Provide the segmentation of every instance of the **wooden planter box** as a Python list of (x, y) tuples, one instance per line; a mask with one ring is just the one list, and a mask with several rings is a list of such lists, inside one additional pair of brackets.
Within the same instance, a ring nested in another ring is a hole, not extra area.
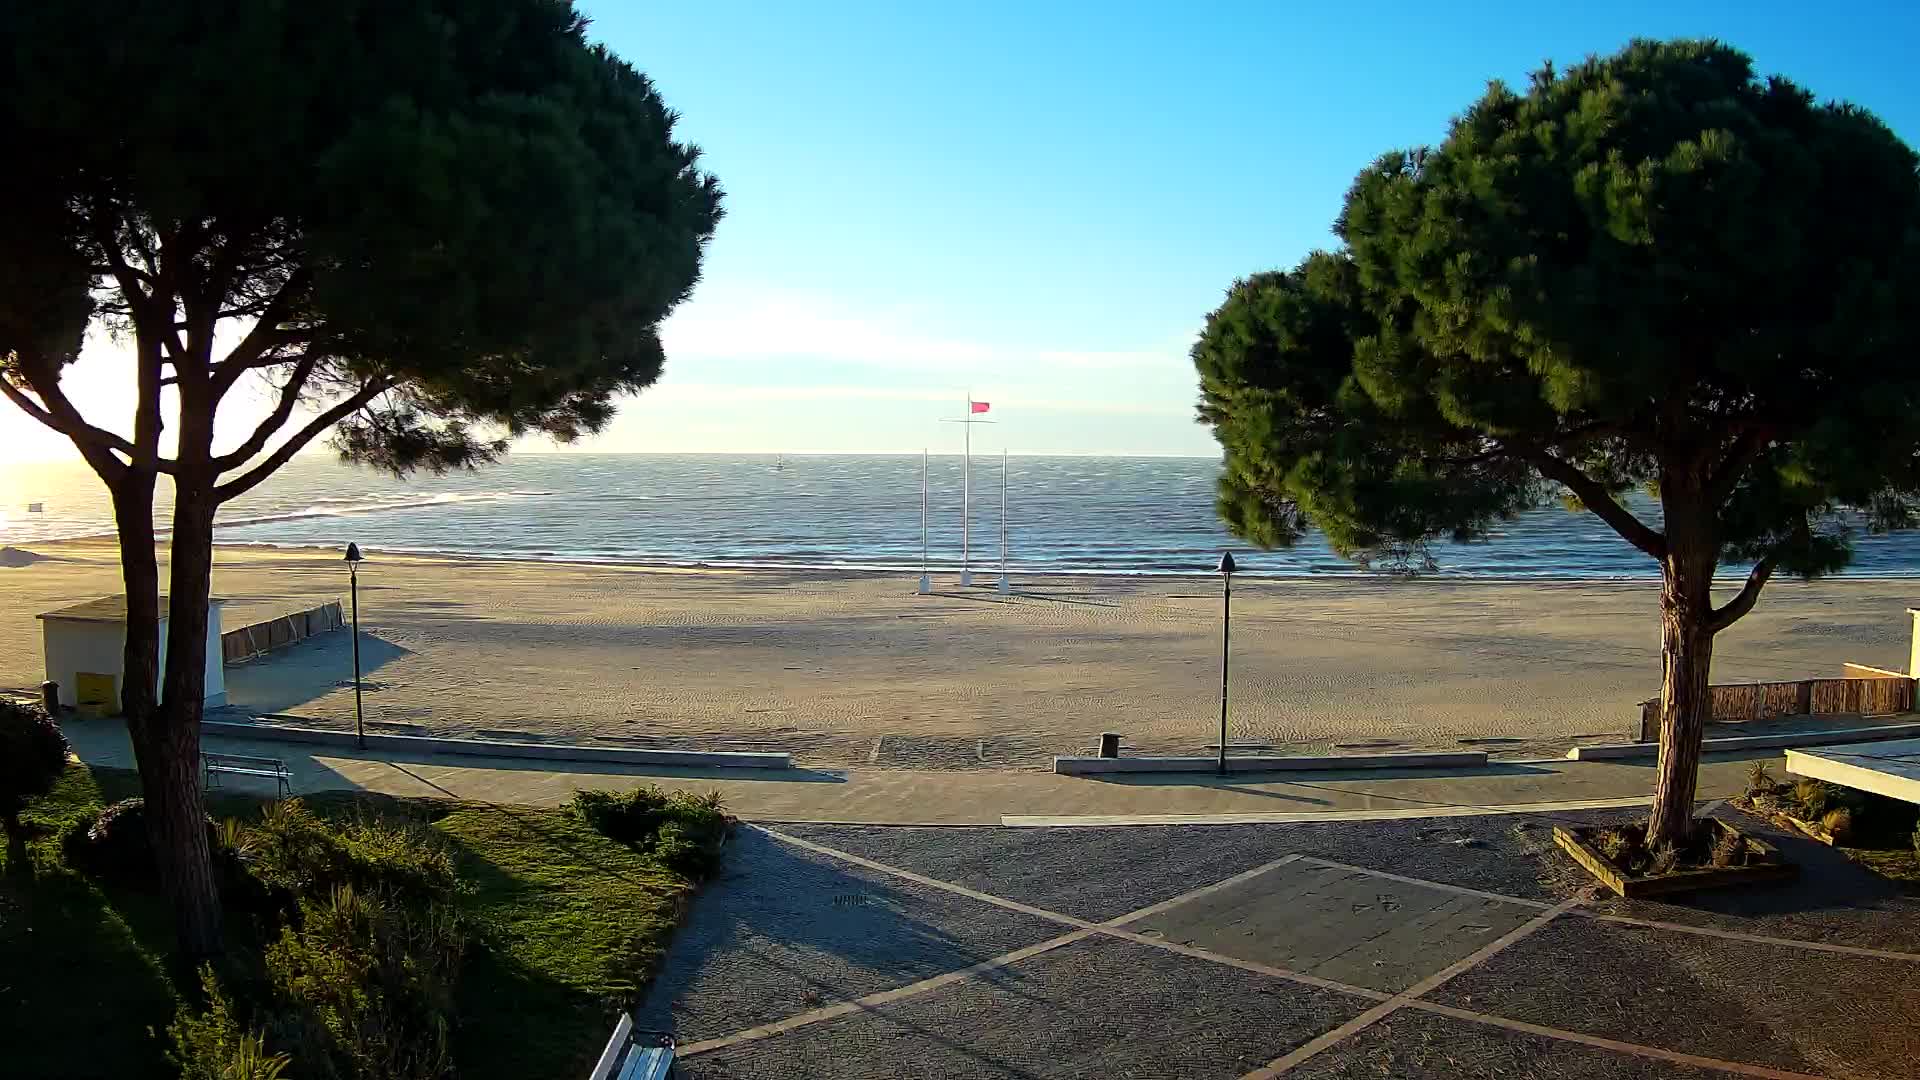
[(1751, 800), (1742, 797), (1731, 801), (1737, 806), (1749, 813), (1762, 817), (1781, 827), (1799, 833), (1829, 846), (1837, 846), (1837, 838), (1820, 824), (1804, 821), (1782, 811), (1760, 808), (1754, 805)]
[[(1618, 895), (1627, 898), (1641, 898), (1722, 886), (1783, 880), (1797, 875), (1797, 866), (1782, 860), (1776, 848), (1752, 836), (1741, 834), (1748, 848), (1750, 864), (1738, 867), (1711, 867), (1686, 870), (1656, 877), (1629, 877), (1586, 841), (1586, 837), (1599, 829), (1555, 826), (1555, 841), (1599, 880)], [(1707, 822), (1722, 830), (1740, 833), (1730, 823), (1717, 818), (1707, 818)]]

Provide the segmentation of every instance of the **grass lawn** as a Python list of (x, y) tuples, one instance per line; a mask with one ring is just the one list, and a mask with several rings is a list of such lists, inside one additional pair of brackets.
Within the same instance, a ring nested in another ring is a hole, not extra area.
[[(671, 933), (692, 887), (687, 880), (558, 810), (330, 795), (308, 801), (322, 815), (361, 806), (428, 817), (455, 853), (465, 888), (457, 901), (474, 938), (459, 982), (454, 1051), (463, 1079), (584, 1076), (604, 1043), (617, 1009), (634, 1001)], [(191, 974), (172, 970), (170, 916), (159, 898), (125, 888), (103, 887), (64, 866), (56, 837), (64, 824), (138, 790), (133, 774), (74, 765), (54, 793), (36, 802), (24, 817), (50, 831), (30, 845), (33, 873), (0, 864), (0, 1058), (4, 1075), (136, 1078), (175, 1076), (163, 1057), (163, 1038), (183, 986), (193, 986)], [(216, 818), (247, 816), (259, 801), (226, 794), (209, 807)], [(257, 947), (243, 928), (230, 928), (232, 948)]]

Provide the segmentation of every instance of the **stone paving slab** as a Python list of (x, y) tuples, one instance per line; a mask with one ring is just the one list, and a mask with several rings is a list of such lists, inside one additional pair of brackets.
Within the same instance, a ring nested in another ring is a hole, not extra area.
[(791, 1080), (802, 1077), (872, 1080), (903, 1078), (998, 1078), (1179, 1077), (1188, 1080), (1226, 1080), (1244, 1075), (1359, 1014), (1373, 1002), (1228, 968), (1112, 938), (1095, 937), (998, 969), (989, 976), (761, 1040), (687, 1057), (675, 1069), (690, 1080)]
[(1134, 923), (1130, 928), (1140, 933), (1238, 958), (1389, 993), (1398, 993), (1507, 934), (1540, 913), (1535, 908), (1404, 883), (1344, 869), (1296, 862)]
[(1797, 1071), (1886, 1080), (1909, 1080), (1920, 1057), (1920, 966), (1913, 962), (1821, 953), (1788, 946), (1725, 940), (1684, 933), (1570, 917), (1559, 919), (1432, 992), (1429, 999), (1463, 1009), (1680, 1052)]
[(1044, 829), (781, 825), (779, 831), (883, 863), (1050, 910), (1094, 921), (1106, 921), (1264, 864), (1296, 850), (1289, 832), (1274, 827), (1094, 828)]
[(1096, 921), (1112, 918), (1296, 852), (1545, 903), (1557, 902), (1591, 881), (1568, 873), (1573, 865), (1552, 842), (1553, 824), (1625, 821), (1645, 811), (1599, 810), (1536, 817), (1513, 815), (1399, 821), (1235, 825), (1040, 828), (962, 828), (792, 824), (777, 826), (781, 831), (870, 859), (1036, 906)]
[(1504, 1030), (1404, 1008), (1356, 1035), (1325, 1050), (1287, 1073), (1290, 1080), (1395, 1080), (1402, 1078), (1444, 1078), (1448, 1080), (1732, 1080), (1728, 1073)]
[(796, 848), (752, 829), (739, 829), (726, 854), (722, 875), (701, 892), (636, 1016), (640, 1027), (673, 1030), (680, 1042), (715, 1037), (812, 1009), (956, 970), (1068, 932), (1069, 927), (872, 871)]

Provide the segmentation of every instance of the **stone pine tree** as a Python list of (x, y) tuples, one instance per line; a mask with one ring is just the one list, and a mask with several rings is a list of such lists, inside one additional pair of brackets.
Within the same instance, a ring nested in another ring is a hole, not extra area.
[[(1869, 112), (1820, 101), (1784, 78), (1757, 78), (1748, 57), (1713, 41), (1641, 42), (1559, 72), (1548, 66), (1518, 90), (1496, 83), (1455, 122), (1439, 147), (1386, 155), (1357, 177), (1334, 228), (1342, 247), (1234, 284), (1191, 351), (1202, 383), (1200, 413), (1226, 451), (1218, 508), (1233, 531), (1261, 546), (1286, 544), (1316, 526), (1341, 553), (1418, 555), (1430, 539), (1481, 537), (1491, 524), (1553, 496), (1596, 516), (1660, 567), (1663, 658), (1659, 762), (1649, 841), (1676, 844), (1690, 829), (1714, 637), (1750, 611), (1773, 574), (1812, 578), (1847, 565), (1853, 533), (1912, 526), (1920, 481), (1920, 193), (1915, 153)], [(1722, 565), (1745, 571), (1739, 588), (1715, 602), (1714, 577)]]
[[(603, 426), (617, 396), (649, 386), (664, 363), (657, 325), (693, 289), (722, 198), (647, 77), (586, 37), (586, 22), (566, 0), (67, 0), (0, 6), (0, 201), (0, 393), (30, 417), (66, 435), (112, 493), (129, 614), (121, 695), (152, 823), (160, 874), (188, 953), (217, 950), (221, 915), (209, 863), (197, 763), (214, 515), (328, 431), (343, 456), (399, 473), (484, 464), (522, 432), (568, 439)], [(67, 376), (87, 335), (119, 340), (135, 404), (129, 417), (85, 416)], [(158, 671), (156, 526), (171, 530), (167, 665)], [(174, 489), (172, 520), (155, 521), (156, 483)], [(216, 416), (236, 415), (244, 436), (216, 438)], [(266, 388), (266, 405), (247, 401), (247, 387)]]

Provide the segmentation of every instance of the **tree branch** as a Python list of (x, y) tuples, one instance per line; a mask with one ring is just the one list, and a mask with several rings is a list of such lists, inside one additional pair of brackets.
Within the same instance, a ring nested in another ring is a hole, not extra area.
[(256, 428), (252, 434), (233, 452), (216, 458), (212, 462), (216, 474), (233, 470), (243, 465), (263, 448), (275, 433), (283, 427), (297, 406), (301, 392), (317, 364), (317, 357), (310, 353), (301, 358), (281, 391), (276, 407)]
[(1727, 628), (1744, 616), (1753, 608), (1762, 590), (1777, 566), (1779, 555), (1776, 550), (1760, 560), (1750, 572), (1740, 592), (1728, 602), (1712, 612), (1707, 622), (1708, 633), (1717, 633)]
[[(67, 436), (98, 475), (111, 485), (125, 472), (126, 466), (112, 455), (116, 450), (132, 458), (135, 447), (127, 440), (87, 423), (59, 389), (56, 381), (44, 387), (45, 379), (37, 380), (23, 368), (21, 373), (46, 405), (36, 403), (9, 379), (0, 374), (0, 392), (28, 415), (50, 429)], [(171, 463), (162, 462), (162, 466), (170, 470)]]
[(381, 377), (370, 381), (353, 394), (323, 412), (259, 463), (236, 478), (214, 488), (216, 503), (224, 503), (243, 494), (263, 481), (315, 438), (329, 428), (365, 405), (391, 385), (388, 379)]
[(1722, 505), (1732, 493), (1747, 468), (1772, 439), (1771, 430), (1762, 424), (1744, 429), (1736, 438), (1726, 454), (1707, 482), (1706, 491), (1711, 504), (1716, 508)]
[(310, 276), (304, 265), (293, 270), (268, 302), (246, 337), (231, 350), (214, 368), (214, 387), (217, 396), (225, 394), (245, 371), (257, 366), (262, 356), (271, 348), (290, 343), (296, 339), (280, 332), (279, 324), (285, 317), (294, 297), (305, 290)]
[(1522, 454), (1542, 475), (1568, 488), (1582, 503), (1630, 543), (1656, 559), (1665, 559), (1667, 548), (1665, 537), (1641, 522), (1615, 500), (1605, 487), (1565, 460), (1543, 451), (1527, 451)]
[(142, 282), (150, 286), (157, 282), (154, 274), (136, 269), (127, 262), (112, 231), (104, 228), (96, 230), (95, 242), (99, 244), (107, 261), (108, 266), (129, 306), (129, 313), (137, 319), (141, 317), (141, 308), (151, 300), (151, 296), (141, 287)]

